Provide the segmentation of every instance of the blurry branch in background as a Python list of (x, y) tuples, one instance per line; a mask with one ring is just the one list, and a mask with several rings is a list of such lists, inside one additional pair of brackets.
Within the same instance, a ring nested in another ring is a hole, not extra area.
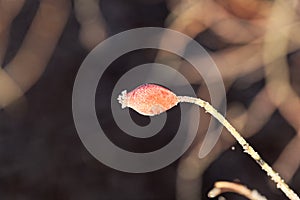
[[(283, 29), (279, 28), (283, 25), (292, 24), (296, 23), (295, 19), (299, 18), (292, 6), (281, 0), (277, 0), (273, 8), (268, 25), (269, 29), (265, 37), (264, 54), (266, 81), (266, 86), (269, 97), (271, 101), (278, 109), (281, 114), (285, 119), (296, 131), (296, 136), (291, 140), (274, 165), (275, 169), (282, 173), (284, 177), (287, 181), (290, 181), (299, 167), (300, 161), (300, 156), (293, 156), (299, 152), (300, 146), (299, 140), (300, 134), (300, 100), (298, 95), (291, 84), (291, 80), (289, 66), (287, 58), (288, 50), (291, 40), (295, 44), (299, 45), (299, 32), (297, 38), (292, 26)], [(280, 30), (276, 34), (270, 31), (276, 28)], [(272, 61), (272, 57), (277, 56), (279, 59)], [(298, 7), (298, 3), (293, 5)], [(277, 38), (276, 35), (282, 36)], [(299, 28), (295, 29), (299, 31)], [(273, 40), (274, 42), (269, 42)], [(297, 23), (298, 27), (299, 23)]]
[[(39, 7), (21, 46), (16, 55), (0, 72), (0, 108), (2, 108), (19, 98), (36, 83), (44, 71), (61, 35), (69, 16), (71, 5), (70, 0), (62, 0), (58, 1), (48, 0), (41, 0)], [(25, 1), (13, 0), (0, 0), (1, 11), (0, 14), (1, 15), (0, 19), (1, 52), (0, 57), (2, 62), (5, 51), (9, 34), (9, 28), (12, 21), (19, 12)]]
[(93, 49), (99, 43), (106, 38), (106, 30), (104, 22), (99, 6), (99, 0), (74, 0), (75, 12), (77, 19), (81, 26), (80, 33), (79, 37), (80, 41), (85, 48), (89, 50)]
[(210, 198), (214, 198), (222, 194), (223, 193), (230, 192), (234, 193), (239, 194), (251, 200), (268, 200), (263, 196), (256, 190), (251, 190), (245, 186), (241, 184), (224, 181), (219, 181), (217, 182), (216, 182), (213, 189), (209, 191), (208, 196)]
[(25, 2), (25, 0), (1, 0), (0, 3), (0, 67), (3, 63), (3, 61), (7, 46), (8, 45), (9, 35), (10, 26), (12, 21), (16, 16), (19, 12), (23, 6), (23, 5)]
[[(57, 1), (49, 0), (41, 0), (39, 7), (21, 46), (16, 55), (8, 65), (0, 68), (0, 108), (3, 108), (19, 98), (36, 83), (43, 73), (48, 63), (60, 37), (67, 22), (71, 8), (71, 0), (61, 0)], [(84, 47), (89, 50), (93, 48), (106, 37), (105, 25), (99, 7), (99, 0), (74, 0), (76, 16), (81, 26), (79, 39)], [(0, 0), (0, 64), (2, 65), (9, 39), (10, 27), (13, 19), (17, 16), (25, 2), (24, 0)]]
[[(291, 73), (287, 55), (296, 51), (300, 48), (299, 0), (287, 1), (279, 0), (275, 1), (255, 0), (251, 1), (235, 0), (191, 0), (187, 1), (169, 0), (170, 14), (166, 21), (167, 27), (181, 32), (193, 38), (209, 29), (215, 36), (210, 37), (219, 37), (225, 45), (210, 53), (219, 68), (227, 89), (239, 78), (243, 77), (243, 84), (238, 87), (246, 88), (265, 78), (266, 84), (252, 101), (248, 109), (236, 101), (229, 106), (228, 117), (235, 127), (247, 137), (253, 136), (268, 122), (274, 112), (278, 110), (289, 124), (295, 129), (297, 134), (290, 142), (274, 164), (275, 169), (288, 181), (292, 179), (300, 164), (299, 150), (300, 146), (299, 138), (300, 130), (300, 106), (299, 95), (291, 84), (292, 76), (298, 76)], [(201, 177), (207, 166), (234, 142), (227, 134), (223, 134), (212, 152), (204, 159), (198, 160), (198, 150), (200, 146), (210, 118), (205, 118), (200, 121), (198, 141), (187, 157), (182, 159), (179, 165), (177, 183), (178, 199), (198, 199), (200, 195), (198, 189), (201, 184)], [(187, 76), (190, 82), (196, 84), (203, 84), (202, 78), (193, 74), (181, 58), (159, 51), (156, 60), (173, 67)], [(198, 96), (205, 99), (209, 99), (208, 91), (203, 87), (199, 87)], [(172, 39), (166, 34), (160, 43), (170, 43)], [(182, 49), (186, 48), (188, 44), (181, 43)]]
[(3, 65), (5, 53), (8, 45), (10, 29), (11, 23), (16, 16), (20, 11), (25, 1), (23, 0), (0, 0), (0, 109), (7, 105), (16, 99), (22, 96), (23, 92), (19, 86), (12, 77), (9, 76), (5, 70), (3, 70), (1, 66)]

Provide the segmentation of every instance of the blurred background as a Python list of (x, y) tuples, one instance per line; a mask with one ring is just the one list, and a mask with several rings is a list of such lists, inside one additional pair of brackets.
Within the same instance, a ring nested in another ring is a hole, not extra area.
[[(300, 174), (298, 169), (300, 162), (300, 50), (300, 26), (299, 22), (300, 4), (298, 0), (282, 1), (255, 0), (249, 1), (233, 0), (69, 0), (0, 0), (0, 185), (0, 199), (6, 200), (49, 199), (81, 199), (93, 200), (104, 199), (156, 200), (181, 199), (186, 200), (209, 199), (207, 195), (217, 181), (228, 181), (246, 186), (251, 190), (257, 190), (268, 199), (276, 200), (287, 199), (282, 192), (278, 190), (256, 163), (235, 143), (231, 135), (225, 130), (211, 153), (201, 160), (197, 157), (210, 117), (201, 111), (201, 118), (197, 138), (187, 152), (179, 160), (164, 168), (154, 172), (135, 174), (120, 172), (105, 166), (90, 155), (81, 142), (75, 128), (72, 115), (72, 90), (76, 74), (81, 64), (90, 51), (103, 40), (113, 35), (129, 29), (141, 27), (165, 27), (185, 33), (201, 44), (209, 53), (217, 65), (224, 80), (227, 94), (227, 119), (248, 139), (250, 143), (274, 169), (278, 171), (296, 193), (300, 194)], [(174, 136), (180, 115), (177, 107), (168, 112), (168, 123), (157, 136), (145, 140), (132, 138), (119, 130), (114, 121), (110, 109), (110, 100), (113, 87), (121, 76), (127, 71), (138, 65), (154, 61), (170, 65), (180, 72), (188, 79), (198, 96), (210, 102), (209, 95), (204, 81), (185, 60), (170, 53), (151, 49), (130, 52), (115, 60), (105, 72), (99, 83), (96, 98), (96, 109), (103, 117), (99, 117), (99, 122), (110, 140), (122, 148), (135, 152), (149, 152), (160, 148), (168, 143)], [(237, 194), (235, 186), (214, 199), (225, 199), (240, 200), (249, 198)], [(149, 124), (149, 119), (130, 111), (131, 116), (136, 123), (142, 126)], [(182, 44), (183, 50), (189, 44)]]

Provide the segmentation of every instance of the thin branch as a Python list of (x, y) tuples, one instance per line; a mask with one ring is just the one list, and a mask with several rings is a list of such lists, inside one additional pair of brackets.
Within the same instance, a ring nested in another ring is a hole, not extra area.
[(267, 200), (267, 198), (262, 195), (256, 190), (251, 190), (245, 186), (241, 184), (231, 182), (223, 181), (219, 181), (217, 182), (216, 182), (213, 189), (209, 191), (208, 196), (210, 198), (214, 198), (218, 196), (223, 193), (230, 192), (239, 194), (251, 200)]
[(197, 98), (184, 96), (178, 96), (179, 101), (182, 102), (190, 103), (198, 105), (203, 108), (220, 122), (232, 135), (238, 142), (242, 147), (246, 153), (250, 155), (260, 166), (267, 174), (271, 179), (272, 181), (276, 183), (277, 188), (281, 189), (282, 191), (289, 199), (294, 200), (300, 200), (300, 199), (296, 193), (289, 187), (279, 175), (279, 174), (272, 169), (271, 166), (266, 163), (261, 157), (249, 144), (233, 126), (227, 121), (223, 115), (222, 115), (213, 107), (207, 102)]

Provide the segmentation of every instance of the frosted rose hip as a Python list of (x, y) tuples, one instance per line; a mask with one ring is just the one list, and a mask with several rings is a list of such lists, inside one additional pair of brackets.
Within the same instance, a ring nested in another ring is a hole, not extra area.
[(151, 84), (147, 84), (139, 87), (135, 89), (127, 94), (125, 89), (118, 98), (119, 102), (122, 106), (122, 108), (128, 107), (132, 108), (141, 114), (151, 116), (159, 114), (171, 108), (176, 105), (180, 102), (185, 103), (189, 103), (197, 105), (203, 108), (208, 113), (209, 113), (217, 119), (232, 135), (242, 147), (246, 153), (248, 153), (260, 166), (275, 183), (276, 183), (277, 187), (281, 189), (289, 199), (294, 200), (300, 200), (298, 196), (284, 181), (279, 175), (279, 174), (272, 169), (249, 144), (240, 134), (226, 119), (226, 118), (207, 102), (199, 98), (192, 97), (186, 96), (177, 96), (169, 90), (163, 87), (157, 85)]
[(118, 99), (122, 106), (122, 108), (129, 107), (133, 109), (142, 115), (151, 116), (157, 115), (168, 110), (178, 104), (178, 99), (176, 95), (174, 93), (167, 89), (161, 86), (153, 84), (147, 84), (140, 86), (128, 93), (124, 90), (121, 95), (119, 95)]

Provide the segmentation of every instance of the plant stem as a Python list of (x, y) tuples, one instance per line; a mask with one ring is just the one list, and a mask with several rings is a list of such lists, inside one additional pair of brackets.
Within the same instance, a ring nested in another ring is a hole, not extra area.
[(213, 189), (209, 191), (208, 196), (210, 198), (214, 198), (226, 192), (231, 192), (242, 195), (243, 196), (251, 200), (267, 200), (266, 197), (262, 196), (259, 192), (255, 190), (251, 190), (244, 185), (237, 183), (230, 182), (226, 181), (219, 181), (214, 184), (214, 188)]
[(289, 187), (279, 175), (279, 174), (272, 169), (261, 157), (249, 144), (233, 126), (228, 122), (224, 116), (219, 113), (216, 109), (207, 102), (201, 99), (192, 97), (184, 96), (178, 96), (179, 102), (183, 102), (195, 104), (205, 109), (205, 111), (209, 113), (219, 121), (231, 134), (238, 142), (242, 147), (246, 153), (250, 155), (260, 166), (267, 174), (276, 185), (289, 199), (294, 200), (300, 200), (300, 199), (296, 193), (291, 189)]

